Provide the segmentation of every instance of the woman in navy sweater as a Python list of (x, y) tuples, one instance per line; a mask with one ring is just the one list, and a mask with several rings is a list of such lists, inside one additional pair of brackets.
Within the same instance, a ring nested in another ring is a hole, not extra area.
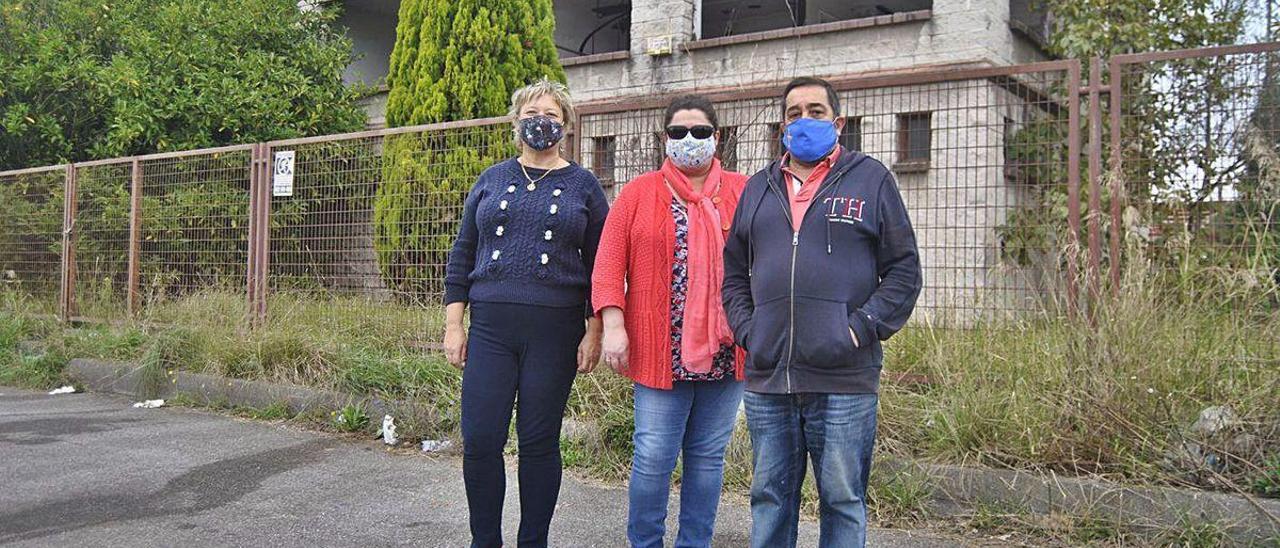
[[(503, 544), (501, 528), (505, 483), (504, 452), (513, 406), (517, 407), (521, 520), (518, 535), (518, 546), (545, 546), (561, 482), (560, 431), (567, 400), (576, 372), (589, 373), (600, 360), (601, 322), (590, 314), (590, 278), (608, 207), (600, 183), (589, 171), (560, 157), (558, 145), (575, 113), (565, 86), (545, 79), (514, 92), (510, 112), (522, 154), (489, 167), (479, 178), (467, 198), (460, 232), (449, 257), (445, 284), (447, 319), (444, 346), (449, 363), (463, 369), (461, 426), (464, 452), (464, 481), (468, 499), (473, 547), (497, 547)], [(463, 317), (469, 303), (471, 310), (470, 332), (463, 328)]]

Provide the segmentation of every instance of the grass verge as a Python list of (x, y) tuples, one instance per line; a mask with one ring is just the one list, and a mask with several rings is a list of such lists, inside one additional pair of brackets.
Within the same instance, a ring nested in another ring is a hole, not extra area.
[[(1212, 270), (1167, 273), (1129, 272), (1118, 296), (1095, 308), (1096, 324), (1048, 315), (958, 330), (914, 325), (886, 343), (886, 370), (918, 374), (934, 380), (930, 385), (884, 385), (881, 402), (879, 449), (883, 454), (951, 463), (1093, 475), (1124, 482), (1184, 485), (1276, 497), (1280, 478), (1280, 341), (1280, 314), (1274, 286), (1252, 286), (1243, 291), (1230, 279), (1215, 278)], [(28, 314), (34, 305), (12, 293), (0, 299), (0, 383), (44, 388), (65, 381), (61, 370), (68, 356), (138, 360), (151, 371), (150, 382), (161, 383), (176, 369), (307, 386), (419, 403), (396, 420), (403, 439), (457, 439), (460, 374), (429, 349), (441, 330), (441, 311), (361, 299), (284, 294), (272, 296), (270, 323), (252, 331), (242, 326), (243, 296), (210, 290), (150, 305), (144, 318), (120, 325), (66, 329)], [(566, 416), (585, 427), (564, 443), (565, 462), (604, 479), (625, 479), (630, 461), (633, 420), (630, 382), (603, 370), (577, 379)], [(872, 474), (873, 515), (880, 524), (910, 524), (927, 520), (927, 479)], [(744, 493), (750, 484), (750, 447), (743, 425), (738, 425), (726, 457), (725, 490)], [(1230, 410), (1213, 429), (1192, 428), (1203, 410), (1213, 407)], [(344, 428), (371, 432), (378, 421), (353, 418)], [(1105, 538), (1107, 526), (1087, 521), (1079, 529)], [(805, 490), (807, 509), (817, 508), (811, 481)], [(38, 352), (19, 352), (19, 341), (37, 341)], [(1212, 535), (1212, 531), (1191, 532), (1195, 539)]]

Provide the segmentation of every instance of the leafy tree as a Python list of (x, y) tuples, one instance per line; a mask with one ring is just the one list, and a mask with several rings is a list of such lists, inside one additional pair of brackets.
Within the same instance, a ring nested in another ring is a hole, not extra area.
[[(1221, 121), (1202, 117), (1212, 106), (1226, 103), (1232, 94), (1231, 66), (1204, 61), (1166, 63), (1125, 74), (1123, 92), (1125, 109), (1123, 121), (1125, 172), (1117, 175), (1132, 194), (1144, 197), (1175, 184), (1180, 166), (1194, 165), (1205, 178), (1197, 188), (1212, 189), (1227, 183), (1240, 166), (1222, 170), (1213, 139), (1187, 139), (1188, 130), (1205, 137), (1221, 133)], [(1106, 57), (1119, 54), (1232, 44), (1242, 33), (1248, 6), (1244, 0), (1045, 0), (1056, 22), (1048, 47), (1055, 56), (1083, 59), (1087, 75), (1091, 56)], [(1006, 143), (1006, 161), (1021, 168), (1024, 182), (1034, 185), (1036, 199), (1031, 207), (1015, 211), (997, 231), (1005, 242), (1003, 258), (1021, 266), (1032, 265), (1040, 253), (1060, 249), (1065, 232), (1066, 205), (1067, 127), (1065, 118), (1051, 116), (1029, 123)], [(1087, 202), (1089, 185), (1081, 184), (1081, 201)], [(1055, 96), (1066, 97), (1065, 83), (1053, 90)], [(1108, 209), (1109, 195), (1104, 184), (1101, 200)], [(1102, 127), (1104, 139), (1110, 134), (1110, 127)], [(1085, 119), (1082, 135), (1089, 134)]]
[[(554, 46), (554, 20), (551, 0), (516, 1), (444, 0), (404, 0), (400, 6), (397, 37), (390, 64), (387, 121), (391, 127), (506, 115), (512, 91), (542, 77), (564, 82), (565, 77)], [(383, 272), (391, 287), (412, 298), (432, 298), (442, 290), (443, 267), (460, 218), (463, 198), (481, 171), (496, 161), (515, 153), (508, 125), (463, 129), (437, 134), (411, 134), (387, 140), (383, 184), (378, 188), (375, 209), (375, 244)]]
[[(43, 0), (7, 0), (0, 9), (0, 149), (0, 169), (349, 131), (363, 127), (364, 115), (356, 102), (361, 91), (344, 86), (340, 77), (351, 56), (350, 42), (331, 26), (334, 10), (300, 9), (296, 0), (228, 0), (216, 3), (175, 0)], [(143, 165), (146, 172), (185, 184), (149, 184), (143, 194), (142, 280), (148, 297), (215, 285), (242, 286), (247, 218), (247, 155), (233, 152)], [(128, 164), (81, 168), (77, 215), (79, 280), (102, 291), (80, 289), (81, 300), (119, 301), (125, 278), (129, 209)], [(15, 287), (48, 287), (57, 273), (21, 268), (37, 258), (44, 265), (59, 252), (62, 205), (61, 171), (50, 176), (7, 178), (0, 186), (0, 202), (20, 213), (0, 223), (0, 270), (14, 269)], [(280, 228), (272, 252), (292, 264), (339, 264), (337, 251), (319, 249), (300, 227), (306, 215), (359, 198), (353, 157), (338, 144), (308, 146), (298, 152), (312, 174), (326, 184), (300, 187), (296, 198), (273, 206), (272, 225)]]
[(228, 0), (210, 3), (180, 0), (5, 0), (0, 9), (0, 151), (0, 169), (349, 131), (362, 127), (365, 115), (356, 104), (360, 91), (343, 86), (340, 75), (352, 56), (349, 41), (331, 25), (334, 10), (316, 9), (300, 10), (296, 0)]
[(1050, 39), (1051, 53), (1064, 57), (1087, 58), (1097, 56), (1190, 48), (1228, 44), (1240, 36), (1247, 10), (1246, 2), (1242, 0), (1045, 0), (1054, 17), (1055, 27)]

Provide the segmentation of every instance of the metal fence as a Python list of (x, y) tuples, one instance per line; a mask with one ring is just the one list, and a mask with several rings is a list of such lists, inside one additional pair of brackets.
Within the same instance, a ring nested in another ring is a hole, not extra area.
[[(1280, 56), (1274, 43), (1195, 50), (1119, 56), (1111, 60), (1108, 72), (1112, 93), (1110, 109), (1109, 165), (1113, 175), (1109, 192), (1100, 193), (1100, 200), (1109, 201), (1110, 249), (1101, 257), (1120, 257), (1124, 247), (1142, 249), (1147, 259), (1168, 270), (1194, 265), (1221, 268), (1246, 286), (1280, 279), (1275, 269), (1280, 265), (1280, 131)], [(1119, 287), (1119, 269), (1111, 269), (1112, 287)]]
[[(970, 324), (978, 320), (1015, 315), (1056, 305), (1067, 284), (1055, 262), (1058, 254), (1050, 241), (1022, 239), (1013, 250), (1005, 236), (1021, 211), (1056, 189), (1065, 190), (1069, 178), (1067, 145), (1072, 109), (1070, 95), (1076, 62), (1064, 61), (1022, 66), (926, 72), (871, 79), (834, 79), (847, 121), (840, 140), (847, 149), (863, 151), (894, 171), (917, 232), (925, 279), (916, 319), (942, 324)], [(581, 130), (583, 161), (615, 193), (628, 180), (655, 167), (662, 159), (662, 99), (647, 102), (583, 107)], [(727, 168), (751, 175), (781, 155), (779, 88), (771, 87), (715, 95), (722, 136), (719, 156)], [(1065, 213), (1055, 219), (1038, 219), (1027, 230), (1045, 230), (1044, 224), (1065, 225)]]
[[(1016, 66), (928, 70), (834, 78), (848, 119), (840, 142), (885, 163), (894, 172), (917, 231), (926, 281), (915, 320), (948, 326), (1080, 308), (1109, 279), (1119, 279), (1116, 257), (1137, 238), (1160, 249), (1191, 238), (1212, 241), (1225, 252), (1257, 243), (1259, 228), (1273, 226), (1279, 161), (1272, 160), (1279, 121), (1272, 110), (1280, 101), (1272, 68), (1278, 44), (1117, 57), (1091, 62), (1087, 84), (1077, 59)], [(323, 300), (337, 306), (397, 306), (428, 322), (438, 314), (444, 269), (468, 188), (487, 166), (514, 153), (509, 119), (494, 118), (118, 159), (0, 173), (0, 268), (4, 285), (69, 318), (113, 319), (152, 310), (194, 295), (221, 295), (246, 305), (235, 310), (256, 322), (266, 318), (272, 298)], [(662, 109), (669, 97), (651, 97), (582, 105), (580, 121), (565, 142), (565, 154), (596, 174), (612, 198), (636, 175), (656, 169), (662, 159)], [(722, 135), (720, 157), (726, 168), (750, 175), (780, 156), (780, 84), (706, 91), (718, 108)], [(292, 173), (292, 188), (272, 188)]]

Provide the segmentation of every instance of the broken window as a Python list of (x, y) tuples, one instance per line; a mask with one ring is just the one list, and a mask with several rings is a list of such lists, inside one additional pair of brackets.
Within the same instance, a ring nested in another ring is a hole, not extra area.
[(375, 86), (383, 84), (389, 71), (389, 61), (395, 41), (399, 2), (388, 0), (347, 0), (343, 5), (335, 25), (343, 30), (351, 41), (355, 56), (343, 73), (345, 83), (360, 83)]
[(614, 0), (554, 0), (554, 14), (556, 19), (555, 42), (561, 58), (566, 58), (603, 53), (630, 50), (631, 2)]
[(1009, 26), (1014, 32), (1023, 36), (1042, 48), (1046, 48), (1052, 28), (1052, 21), (1045, 1), (1039, 0), (1011, 0), (1009, 4)]
[(720, 136), (717, 146), (717, 155), (721, 162), (723, 169), (729, 171), (736, 171), (738, 162), (737, 145), (737, 128), (733, 126), (723, 126), (719, 128)]
[(840, 145), (847, 150), (856, 151), (862, 151), (862, 117), (846, 117), (845, 124), (840, 136)]
[(803, 26), (880, 16), (928, 9), (932, 9), (932, 0), (874, 0), (860, 1), (838, 0), (700, 0), (700, 40)]
[(593, 145), (592, 172), (605, 188), (612, 187), (615, 182), (614, 169), (616, 165), (616, 159), (617, 145), (615, 136), (603, 136), (592, 139)]

